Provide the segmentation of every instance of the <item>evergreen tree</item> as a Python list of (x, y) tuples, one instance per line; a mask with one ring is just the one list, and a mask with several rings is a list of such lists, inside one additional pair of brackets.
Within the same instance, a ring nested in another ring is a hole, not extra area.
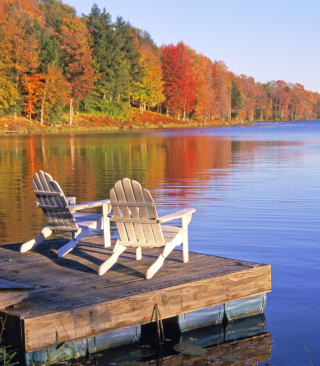
[(130, 98), (131, 96), (139, 98), (139, 83), (144, 75), (143, 70), (139, 66), (140, 55), (139, 50), (139, 39), (138, 32), (131, 26), (129, 22), (125, 22), (122, 17), (117, 17), (115, 28), (117, 33), (121, 39), (122, 67), (119, 71), (118, 80), (118, 94), (125, 98)]
[(39, 45), (39, 49), (38, 62), (39, 62), (38, 71), (42, 72), (47, 69), (49, 65), (53, 65), (54, 64), (58, 66), (60, 64), (60, 60), (62, 53), (56, 36), (47, 28), (42, 27), (39, 23), (35, 23), (35, 34), (37, 37)]
[(240, 90), (234, 80), (232, 80), (231, 93), (231, 108), (232, 112), (231, 113), (231, 117), (234, 119), (238, 116), (239, 112), (243, 107), (243, 101), (242, 94)]
[(98, 73), (99, 77), (96, 82), (96, 89), (99, 95), (104, 99), (107, 97), (111, 100), (119, 93), (117, 86), (123, 65), (121, 48), (122, 46), (122, 42), (121, 38), (114, 28), (114, 24), (112, 23), (110, 14), (106, 12), (105, 7), (102, 12), (101, 12), (97, 5), (94, 4), (88, 17), (83, 18), (92, 37), (93, 43), (93, 51), (92, 55), (96, 64), (96, 72)]

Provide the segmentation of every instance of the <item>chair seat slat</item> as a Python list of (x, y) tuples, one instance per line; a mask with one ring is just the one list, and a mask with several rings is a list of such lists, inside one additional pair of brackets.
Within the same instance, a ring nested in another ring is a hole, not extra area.
[(72, 232), (76, 232), (80, 229), (77, 227), (76, 228), (63, 226), (53, 225), (48, 225), (50, 224), (46, 225), (50, 230), (55, 231), (63, 231)]

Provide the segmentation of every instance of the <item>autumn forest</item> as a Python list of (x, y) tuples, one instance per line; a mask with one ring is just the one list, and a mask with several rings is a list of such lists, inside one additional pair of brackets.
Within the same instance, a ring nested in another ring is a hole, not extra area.
[(212, 60), (182, 42), (157, 47), (149, 33), (132, 25), (120, 16), (113, 22), (106, 9), (101, 10), (94, 4), (89, 15), (78, 17), (75, 9), (59, 0), (0, 0), (0, 116), (6, 116), (15, 121), (19, 115), (27, 117), (31, 123), (42, 125), (66, 122), (63, 116), (68, 115), (68, 124), (72, 125), (75, 112), (107, 117), (117, 121), (129, 121), (135, 108), (142, 115), (148, 110), (183, 121), (190, 120), (204, 124), (213, 121), (233, 121), (238, 122), (260, 120), (299, 120), (320, 118), (320, 94), (305, 90), (303, 85), (279, 80), (263, 84), (255, 81), (253, 77), (233, 74), (224, 61)]

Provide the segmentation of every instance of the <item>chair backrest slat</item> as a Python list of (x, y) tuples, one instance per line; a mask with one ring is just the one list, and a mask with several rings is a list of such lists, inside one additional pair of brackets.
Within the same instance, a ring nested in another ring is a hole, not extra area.
[[(116, 223), (119, 234), (122, 241), (126, 241), (128, 240), (126, 231), (125, 226), (125, 224), (120, 222), (118, 222)], [(120, 206), (116, 205), (118, 206), (113, 206), (112, 207), (113, 215), (114, 220), (116, 221), (116, 219), (121, 219), (122, 217)], [(112, 202), (117, 202), (118, 200), (114, 187), (110, 191), (110, 198), (111, 206), (112, 204)]]
[[(153, 243), (151, 242), (157, 243), (157, 242), (156, 238), (152, 229), (153, 228), (152, 224), (148, 225), (147, 224), (143, 226), (146, 239), (145, 241), (148, 242)], [(145, 202), (143, 191), (143, 190), (141, 186), (138, 182), (134, 181), (132, 181), (132, 183), (136, 197), (137, 202)], [(149, 207), (149, 211), (147, 207), (141, 207), (140, 209), (140, 213), (141, 219), (145, 219), (144, 220), (152, 218), (153, 219), (157, 217), (157, 215), (150, 217), (150, 213), (149, 212), (151, 207)], [(150, 205), (154, 207), (154, 203), (152, 199), (151, 198), (151, 202), (147, 202), (152, 204)]]
[[(147, 189), (143, 189), (144, 200), (149, 203), (153, 203), (153, 206), (149, 207), (148, 211), (151, 219), (157, 218), (158, 216), (155, 204), (150, 193)], [(162, 226), (158, 223), (151, 225), (155, 239), (155, 242), (158, 243), (164, 243), (164, 239), (161, 227)]]
[(78, 227), (72, 214), (67, 206), (68, 206), (66, 199), (62, 190), (57, 182), (53, 181), (52, 177), (48, 174), (43, 172), (44, 171), (40, 171), (34, 174), (34, 178), (32, 182), (36, 196), (49, 224), (53, 226), (61, 227), (77, 229)]
[[(135, 220), (134, 226), (136, 239), (137, 242), (145, 242), (147, 241), (147, 237), (145, 235), (144, 226), (138, 221), (141, 219), (140, 214), (142, 208), (143, 210), (143, 207), (134, 206), (130, 206), (130, 208), (131, 218)], [(133, 201), (137, 201), (142, 202), (136, 198), (137, 192), (143, 191), (142, 190), (141, 184), (135, 184), (134, 186), (134, 182), (132, 182), (127, 178), (126, 178), (122, 180), (122, 181), (126, 195), (127, 201), (131, 202)]]
[[(39, 177), (44, 174), (42, 171), (40, 171), (34, 174), (34, 178), (32, 182), (33, 188), (39, 203), (42, 205), (47, 206), (51, 205), (52, 202), (50, 200), (47, 195), (36, 193), (36, 191), (48, 191), (48, 189), (47, 184), (43, 186), (42, 179)], [(43, 212), (46, 218), (48, 223), (54, 225), (58, 225), (58, 222), (55, 215), (48, 209), (42, 208)]]
[[(131, 241), (136, 242), (137, 240), (137, 236), (136, 238), (134, 227), (132, 223), (124, 223), (121, 225), (119, 225), (118, 229), (120, 236), (121, 240), (126, 241)], [(117, 201), (127, 201), (122, 181), (117, 181), (114, 187), (114, 189)], [(126, 206), (118, 206), (118, 207), (114, 209), (115, 217), (116, 218), (131, 218), (131, 215), (130, 208)]]
[[(138, 182), (126, 178), (115, 183), (115, 187), (110, 191), (110, 199), (114, 215), (113, 219), (117, 224), (118, 229), (121, 241), (137, 243), (141, 242), (142, 243), (155, 244), (164, 243), (164, 240), (160, 224), (153, 222), (157, 217), (156, 208), (149, 191), (143, 190), (141, 186)], [(123, 219), (130, 219), (130, 222), (123, 222)], [(136, 206), (132, 203), (137, 202)], [(120, 202), (124, 202), (123, 206)], [(120, 221), (116, 222), (118, 218)], [(148, 222), (150, 219), (150, 225)]]

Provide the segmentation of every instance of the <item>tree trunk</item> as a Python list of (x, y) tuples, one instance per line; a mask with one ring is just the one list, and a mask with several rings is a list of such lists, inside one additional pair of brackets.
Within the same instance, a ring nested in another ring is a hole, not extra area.
[(41, 108), (40, 122), (40, 126), (43, 126), (44, 112), (44, 106), (45, 96), (45, 92), (42, 97)]
[(73, 117), (73, 98), (70, 98), (70, 110), (69, 123), (70, 127), (72, 125)]

